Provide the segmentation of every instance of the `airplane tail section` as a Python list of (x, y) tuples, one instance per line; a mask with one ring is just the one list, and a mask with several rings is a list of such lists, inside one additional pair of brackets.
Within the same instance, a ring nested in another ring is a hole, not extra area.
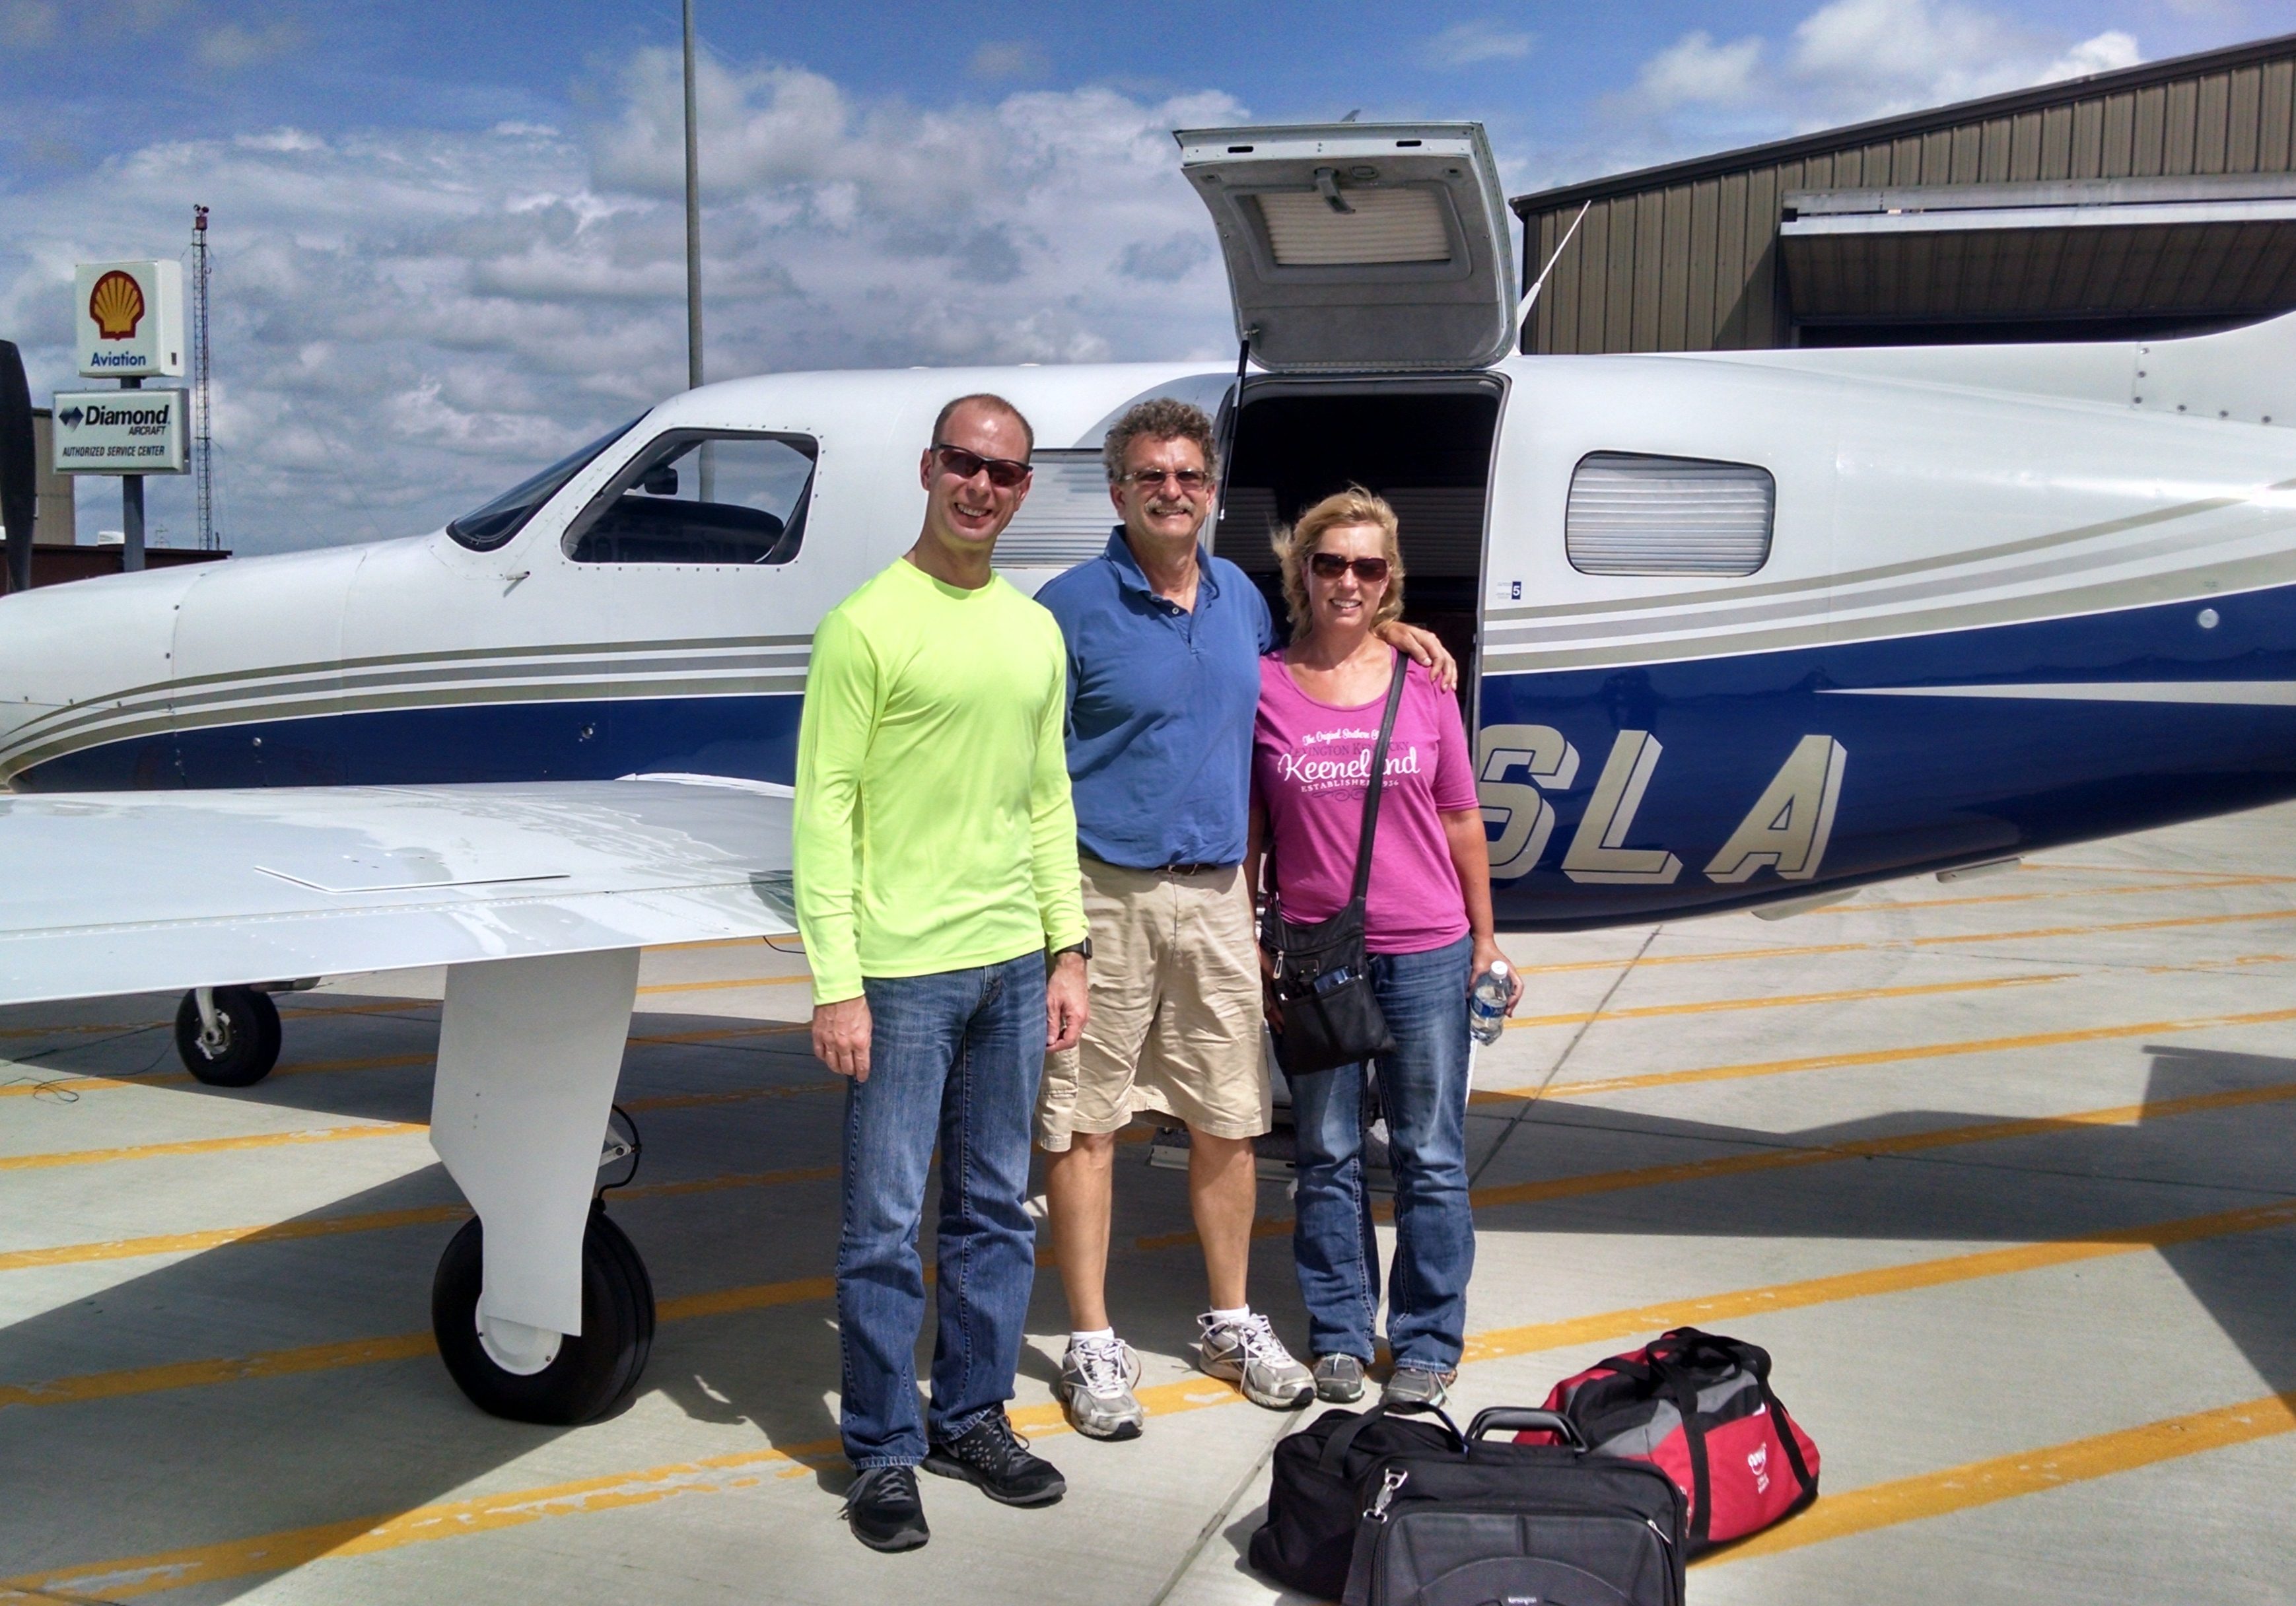
[(2216, 334), (2138, 344), (2131, 403), (2144, 411), (2296, 427), (2296, 312)]
[(1892, 379), (2093, 402), (2172, 415), (2296, 428), (2296, 312), (2214, 334), (2153, 340), (1800, 349), (1713, 354), (1717, 358), (1865, 379)]

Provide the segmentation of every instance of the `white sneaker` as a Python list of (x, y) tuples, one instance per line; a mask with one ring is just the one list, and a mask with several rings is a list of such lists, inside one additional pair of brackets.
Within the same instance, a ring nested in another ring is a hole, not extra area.
[(1129, 1345), (1118, 1339), (1078, 1344), (1072, 1341), (1062, 1358), (1058, 1387), (1070, 1426), (1086, 1437), (1106, 1440), (1126, 1440), (1140, 1436), (1146, 1413), (1132, 1391), (1141, 1374), (1141, 1362)]
[(1217, 1322), (1209, 1313), (1200, 1316), (1199, 1366), (1206, 1374), (1238, 1384), (1246, 1399), (1267, 1408), (1286, 1411), (1306, 1405), (1315, 1396), (1315, 1381), (1308, 1369), (1296, 1360), (1274, 1333), (1266, 1315), (1255, 1312), (1242, 1321)]

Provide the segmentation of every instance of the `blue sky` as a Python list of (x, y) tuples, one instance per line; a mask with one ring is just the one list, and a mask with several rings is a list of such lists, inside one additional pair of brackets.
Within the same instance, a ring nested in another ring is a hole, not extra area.
[[(1168, 128), (1193, 120), (1457, 116), (1488, 123), (1511, 192), (2296, 28), (2289, 0), (1807, 0), (1792, 4), (1125, 5), (701, 4), (711, 374), (797, 367), (1121, 358), (1217, 353), (1229, 337), (1224, 286), (1203, 216), (1177, 178)], [(244, 551), (377, 537), (423, 529), (683, 382), (675, 4), (305, 4), (298, 0), (0, 0), (0, 334), (26, 347), (36, 396), (73, 382), (65, 364), (71, 263), (180, 250), (194, 200), (215, 208), (220, 500), (226, 538)], [(163, 539), (190, 539), (184, 485), (155, 481), (152, 504)]]

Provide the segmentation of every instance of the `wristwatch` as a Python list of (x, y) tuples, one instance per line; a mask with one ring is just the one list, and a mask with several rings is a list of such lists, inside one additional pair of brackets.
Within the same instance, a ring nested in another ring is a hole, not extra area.
[(1092, 956), (1093, 946), (1089, 936), (1082, 939), (1052, 952), (1050, 957), (1054, 962), (1072, 953), (1088, 963)]

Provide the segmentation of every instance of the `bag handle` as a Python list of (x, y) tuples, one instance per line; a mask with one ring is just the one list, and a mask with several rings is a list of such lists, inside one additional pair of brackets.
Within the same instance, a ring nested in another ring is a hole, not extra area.
[[(1335, 1474), (1341, 1467), (1345, 1455), (1361, 1432), (1374, 1422), (1387, 1418), (1390, 1408), (1382, 1404), (1372, 1407), (1339, 1428), (1327, 1441), (1318, 1459), (1318, 1469), (1327, 1474)], [(1423, 1409), (1439, 1418), (1460, 1449), (1464, 1449), (1465, 1439), (1452, 1419), (1438, 1406), (1414, 1407), (1413, 1414)]]
[(1697, 1385), (1674, 1359), (1652, 1345), (1648, 1362), (1656, 1384), (1666, 1390), (1680, 1416), (1692, 1478), (1691, 1514), (1688, 1538), (1693, 1550), (1703, 1548), (1709, 1541), (1711, 1513), (1710, 1470), (1704, 1431), (1697, 1419), (1699, 1406)]
[(1385, 762), (1408, 670), (1401, 651), (1391, 649), (1395, 666), (1373, 756), (1360, 830), (1350, 901), (1361, 905), (1366, 898), (1371, 870), (1371, 855), (1383, 785)]
[(1580, 1429), (1571, 1419), (1562, 1413), (1543, 1409), (1508, 1407), (1491, 1407), (1476, 1413), (1466, 1433), (1470, 1442), (1482, 1438), (1488, 1430), (1530, 1430), (1549, 1431), (1559, 1435), (1569, 1447), (1584, 1453), (1589, 1446)]

